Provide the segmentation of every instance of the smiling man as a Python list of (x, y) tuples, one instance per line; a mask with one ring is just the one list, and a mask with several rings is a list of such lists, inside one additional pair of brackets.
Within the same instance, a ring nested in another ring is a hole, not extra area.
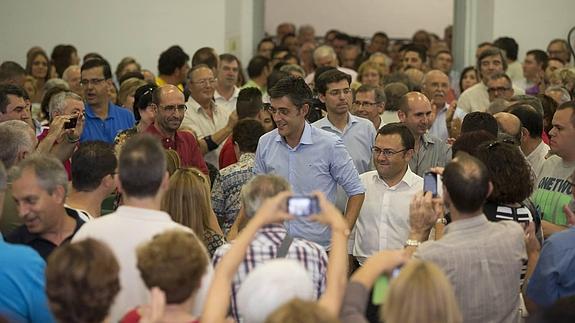
[(379, 129), (384, 126), (381, 116), (385, 109), (386, 97), (384, 89), (379, 87), (363, 84), (355, 91), (352, 111), (355, 115), (370, 120), (375, 128), (375, 129)]
[[(449, 77), (443, 72), (439, 70), (433, 70), (425, 74), (422, 84), (423, 84), (422, 90), (425, 95), (431, 102), (435, 111), (435, 120), (433, 120), (429, 132), (440, 139), (445, 143), (448, 138), (448, 133), (446, 121), (446, 114), (450, 106), (446, 101), (449, 89)], [(460, 109), (456, 108), (454, 117), (463, 120), (465, 114)]]
[(86, 104), (85, 109), (86, 115), (83, 133), (80, 138), (80, 142), (89, 141), (101, 141), (113, 143), (116, 135), (119, 131), (134, 127), (135, 121), (133, 113), (110, 102), (109, 89), (113, 86), (111, 70), (108, 63), (99, 59), (93, 59), (84, 63), (81, 68), (81, 79), (80, 84), (83, 90), (83, 96)]
[(409, 218), (409, 205), (414, 195), (423, 188), (423, 179), (412, 172), (408, 165), (414, 153), (415, 138), (405, 124), (397, 123), (390, 123), (379, 129), (372, 150), (372, 157), (376, 170), (364, 173), (360, 178), (366, 190), (365, 200), (356, 224), (355, 239), (353, 254), (361, 264), (369, 257), (381, 250), (390, 249), (401, 249), (408, 237), (410, 231)]
[(208, 170), (195, 138), (191, 132), (178, 130), (182, 123), (187, 106), (185, 104), (184, 95), (175, 85), (165, 85), (154, 90), (152, 100), (153, 106), (156, 112), (155, 123), (150, 126), (146, 131), (161, 139), (164, 149), (176, 150), (180, 158), (181, 166), (186, 167), (196, 167), (206, 174), (208, 174)]
[[(308, 195), (317, 190), (324, 192), (331, 202), (335, 202), (337, 185), (341, 186), (348, 197), (345, 215), (351, 229), (354, 224), (362, 205), (364, 197), (364, 190), (353, 162), (341, 139), (336, 135), (312, 126), (306, 122), (305, 117), (309, 111), (312, 97), (312, 92), (303, 79), (290, 76), (282, 79), (270, 90), (271, 105), (270, 112), (278, 128), (261, 137), (257, 149), (254, 170), (255, 174), (271, 173), (284, 177), (290, 184), (294, 193), (300, 195)], [(330, 243), (331, 232), (327, 226), (302, 219), (296, 219), (285, 224), (290, 236), (303, 238), (317, 243), (327, 248)]]
[(12, 181), (12, 196), (17, 206), (20, 218), (25, 223), (13, 231), (7, 238), (7, 242), (28, 245), (34, 249), (45, 259), (59, 246), (70, 241), (74, 235), (85, 222), (75, 210), (65, 208), (64, 204), (67, 190), (68, 176), (61, 162), (50, 156), (37, 155), (26, 159), (12, 168), (9, 173)]
[(400, 101), (400, 109), (398, 112), (398, 116), (401, 122), (405, 124), (415, 138), (415, 143), (414, 148), (415, 152), (409, 163), (410, 169), (420, 177), (432, 167), (443, 166), (451, 160), (451, 147), (435, 136), (427, 133), (431, 123), (432, 108), (431, 103), (427, 97), (421, 93), (417, 92), (409, 92), (402, 97)]

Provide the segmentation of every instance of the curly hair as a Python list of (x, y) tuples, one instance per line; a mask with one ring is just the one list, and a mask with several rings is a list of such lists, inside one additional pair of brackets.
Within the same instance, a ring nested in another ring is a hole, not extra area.
[(144, 282), (148, 288), (157, 287), (166, 293), (166, 300), (168, 304), (179, 304), (184, 302), (197, 291), (200, 286), (202, 277), (206, 271), (208, 260), (205, 249), (193, 233), (175, 229), (177, 230), (170, 230), (156, 236), (150, 241), (139, 247), (136, 252), (137, 256), (137, 266)]
[(496, 141), (482, 143), (477, 149), (475, 156), (484, 163), (488, 170), (493, 187), (493, 191), (487, 200), (494, 203), (517, 203), (521, 202), (530, 196), (534, 188), (534, 174), (529, 164), (517, 146), (508, 143)]
[(48, 259), (46, 270), (46, 290), (51, 310), (59, 322), (70, 323), (100, 323), (108, 316), (109, 310), (120, 288), (119, 275), (119, 265), (112, 251), (103, 243), (97, 240), (89, 238), (80, 242), (64, 245), (56, 249)]

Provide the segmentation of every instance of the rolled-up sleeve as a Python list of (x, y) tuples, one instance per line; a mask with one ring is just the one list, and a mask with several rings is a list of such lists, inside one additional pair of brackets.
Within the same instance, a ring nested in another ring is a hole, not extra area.
[(333, 153), (332, 164), (330, 170), (331, 175), (344, 190), (348, 197), (365, 193), (365, 189), (359, 177), (359, 174), (342, 140), (340, 138), (335, 144), (333, 148)]

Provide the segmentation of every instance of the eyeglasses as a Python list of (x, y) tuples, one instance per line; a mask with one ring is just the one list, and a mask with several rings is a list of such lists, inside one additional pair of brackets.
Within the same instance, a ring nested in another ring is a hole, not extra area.
[(166, 112), (170, 114), (174, 114), (176, 110), (181, 113), (183, 113), (187, 110), (187, 106), (184, 104), (180, 104), (182, 105), (171, 105), (159, 106), (159, 108)]
[(347, 88), (343, 89), (336, 89), (328, 91), (325, 93), (331, 96), (339, 96), (343, 93), (345, 95), (351, 94), (352, 93), (352, 89), (350, 88)]
[(100, 84), (106, 80), (105, 78), (101, 78), (99, 79), (84, 79), (80, 81), (80, 85), (83, 87), (86, 87), (90, 85), (91, 84), (95, 86), (99, 85)]
[(354, 101), (353, 104), (354, 106), (361, 107), (373, 107), (379, 104), (379, 103), (374, 102), (360, 101)]
[(202, 87), (206, 87), (209, 85), (214, 85), (217, 81), (217, 79), (213, 78), (209, 79), (205, 79), (197, 81), (189, 81), (192, 83), (198, 85)]
[(503, 92), (511, 90), (511, 88), (509, 87), (492, 87), (488, 88), (488, 90), (489, 93), (499, 92)]
[(269, 112), (272, 116), (278, 113), (281, 115), (285, 116), (289, 115), (290, 111), (289, 109), (285, 108), (275, 108), (270, 105), (267, 105), (269, 106), (264, 105), (264, 109)]
[(394, 155), (405, 151), (409, 149), (404, 149), (397, 151), (395, 151), (391, 149), (381, 149), (377, 147), (372, 147), (371, 150), (374, 155), (374, 156), (378, 157), (382, 153), (384, 157), (388, 158)]

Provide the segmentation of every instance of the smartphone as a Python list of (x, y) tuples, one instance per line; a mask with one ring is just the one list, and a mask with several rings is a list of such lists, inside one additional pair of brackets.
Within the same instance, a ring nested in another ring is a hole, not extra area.
[(437, 197), (438, 195), (438, 191), (437, 174), (432, 172), (426, 172), (424, 175), (424, 193), (427, 192), (432, 192), (432, 197)]
[(320, 212), (319, 203), (317, 197), (313, 196), (293, 196), (288, 198), (287, 205), (288, 213), (297, 217), (306, 217)]
[(78, 119), (77, 115), (76, 117), (69, 119), (69, 121), (65, 123), (64, 128), (65, 129), (74, 129), (76, 127)]
[(372, 295), (372, 303), (375, 305), (380, 305), (384, 302), (386, 295), (388, 291), (390, 281), (397, 277), (401, 271), (402, 265), (400, 265), (392, 270), (391, 275), (383, 275), (378, 278), (374, 285)]

